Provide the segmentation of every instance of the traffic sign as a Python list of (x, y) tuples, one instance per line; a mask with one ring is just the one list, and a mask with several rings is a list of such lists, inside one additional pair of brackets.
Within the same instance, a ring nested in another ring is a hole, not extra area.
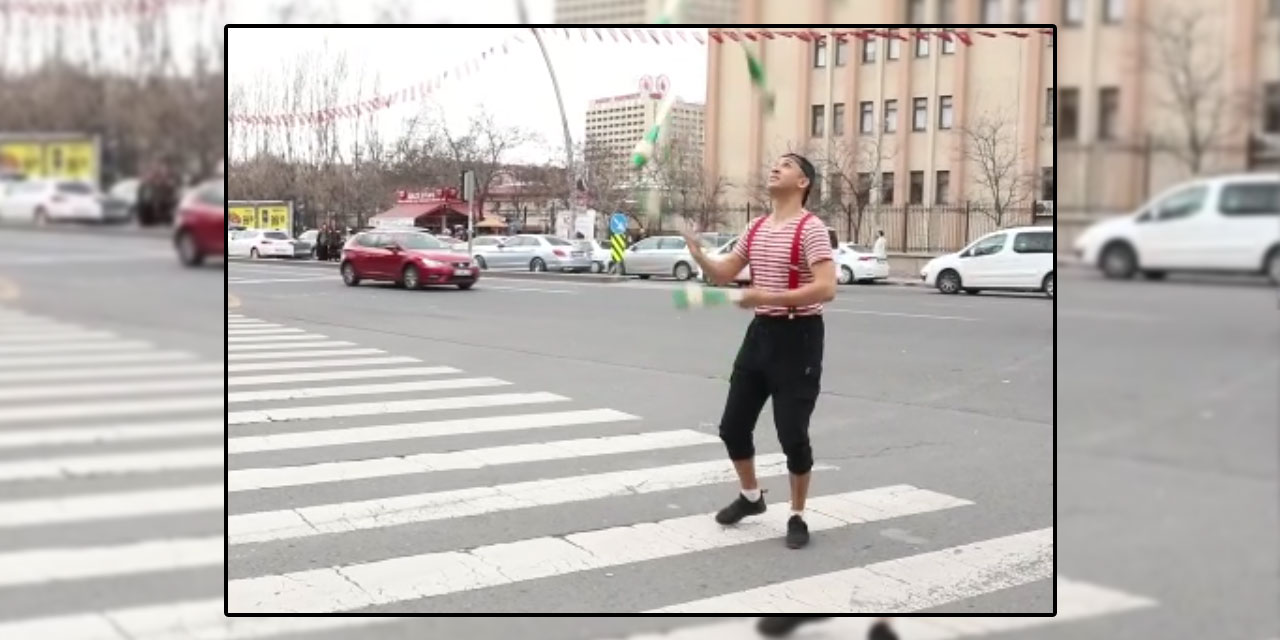
[(610, 221), (610, 230), (612, 234), (623, 234), (626, 232), (627, 224), (627, 220), (625, 214), (619, 212), (612, 214)]

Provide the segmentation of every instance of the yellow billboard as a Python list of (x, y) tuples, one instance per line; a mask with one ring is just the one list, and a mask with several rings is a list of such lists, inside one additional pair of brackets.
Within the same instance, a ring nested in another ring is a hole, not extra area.
[(247, 202), (242, 201), (237, 203), (229, 203), (227, 208), (230, 226), (240, 226), (247, 229), (280, 230), (292, 233), (292, 222), (289, 203), (274, 202), (270, 204)]
[(31, 178), (61, 178), (97, 182), (99, 175), (96, 146), (92, 140), (61, 140), (52, 142), (28, 141), (0, 141), (0, 169), (20, 172)]
[(229, 222), (230, 226), (240, 226), (246, 228), (256, 228), (255, 217), (255, 208), (251, 206), (233, 206), (228, 208), (228, 213), (230, 217)]
[(291, 232), (289, 221), (289, 208), (286, 204), (276, 206), (259, 206), (257, 210), (259, 224), (258, 228), (263, 229), (283, 230)]

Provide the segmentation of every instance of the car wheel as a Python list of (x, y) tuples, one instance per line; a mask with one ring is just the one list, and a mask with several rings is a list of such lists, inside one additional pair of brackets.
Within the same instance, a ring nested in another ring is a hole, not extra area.
[(592, 263), (591, 272), (596, 274), (603, 273), (605, 270), (604, 264), (598, 261), (593, 261)]
[(629, 275), (626, 270), (625, 263), (620, 262), (616, 264), (616, 271), (618, 275), (625, 277)]
[(261, 259), (258, 250), (255, 248), (251, 248), (250, 255), (250, 259), (255, 260)]
[(535, 272), (543, 272), (547, 271), (547, 267), (545, 262), (540, 258), (534, 258), (530, 264), (530, 271)]
[(673, 272), (675, 279), (682, 282), (690, 279), (692, 275), (692, 271), (688, 264), (681, 262), (675, 265)]
[(1163, 280), (1167, 275), (1167, 273), (1163, 271), (1152, 271), (1148, 270), (1142, 272), (1143, 277), (1148, 280), (1155, 281)]
[(648, 280), (651, 276), (647, 274), (642, 274), (637, 276), (639, 277), (638, 278), (642, 280)]
[(846, 285), (852, 283), (854, 280), (854, 275), (852, 270), (847, 266), (842, 266), (840, 272), (839, 278), (838, 280), (839, 284)]
[(475, 283), (459, 283), (457, 286), (459, 289), (464, 291), (472, 289)]
[(1045, 278), (1042, 285), (1042, 289), (1048, 298), (1054, 298), (1055, 281), (1055, 277), (1054, 273), (1048, 273)]
[(204, 257), (197, 246), (191, 233), (183, 231), (177, 238), (176, 247), (181, 263), (189, 267), (198, 267), (203, 263)]
[(982, 291), (981, 289), (969, 288), (965, 288), (964, 291), (966, 294), (973, 295), (979, 295)]
[(1104, 273), (1108, 278), (1117, 279), (1130, 279), (1137, 270), (1137, 260), (1133, 250), (1128, 245), (1117, 243), (1108, 246), (1103, 252), (1101, 260), (1101, 266)]
[(419, 273), (417, 269), (414, 265), (408, 265), (403, 269), (401, 281), (405, 288), (412, 290), (420, 288)]
[(487, 264), (483, 256), (478, 255), (474, 257), (477, 266), (482, 270), (487, 270)]
[(939, 291), (945, 294), (955, 294), (959, 292), (961, 288), (961, 279), (957, 272), (951, 269), (947, 269), (938, 275), (937, 283), (937, 287)]
[(1280, 286), (1280, 246), (1272, 249), (1266, 262), (1265, 270), (1270, 280), (1273, 285)]
[(360, 282), (360, 280), (353, 265), (349, 262), (344, 262), (340, 269), (343, 281), (348, 286), (357, 286)]

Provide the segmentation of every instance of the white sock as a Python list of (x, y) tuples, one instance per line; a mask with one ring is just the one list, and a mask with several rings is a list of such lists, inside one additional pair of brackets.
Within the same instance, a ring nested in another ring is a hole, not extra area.
[(791, 512), (792, 517), (793, 516), (798, 516), (802, 518), (803, 519), (804, 512), (801, 510), (798, 511), (793, 509)]
[(752, 502), (757, 502), (761, 497), (761, 490), (758, 488), (751, 490), (747, 490), (743, 489), (741, 492), (743, 496)]

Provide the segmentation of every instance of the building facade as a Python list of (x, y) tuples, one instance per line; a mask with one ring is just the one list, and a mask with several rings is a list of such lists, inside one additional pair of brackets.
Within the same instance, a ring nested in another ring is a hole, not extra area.
[[(586, 111), (585, 141), (588, 148), (605, 148), (610, 154), (624, 159), (629, 157), (637, 142), (655, 124), (658, 110), (663, 94), (655, 90), (593, 100)], [(665, 125), (660, 131), (659, 146), (674, 138), (686, 143), (695, 155), (702, 155), (704, 151), (704, 105), (675, 99)]]
[[(555, 0), (555, 18), (557, 24), (643, 24), (656, 22), (660, 15), (667, 0)], [(739, 10), (739, 0), (685, 0), (680, 3), (683, 13), (677, 17), (679, 22), (690, 24), (731, 24), (737, 21)]]

